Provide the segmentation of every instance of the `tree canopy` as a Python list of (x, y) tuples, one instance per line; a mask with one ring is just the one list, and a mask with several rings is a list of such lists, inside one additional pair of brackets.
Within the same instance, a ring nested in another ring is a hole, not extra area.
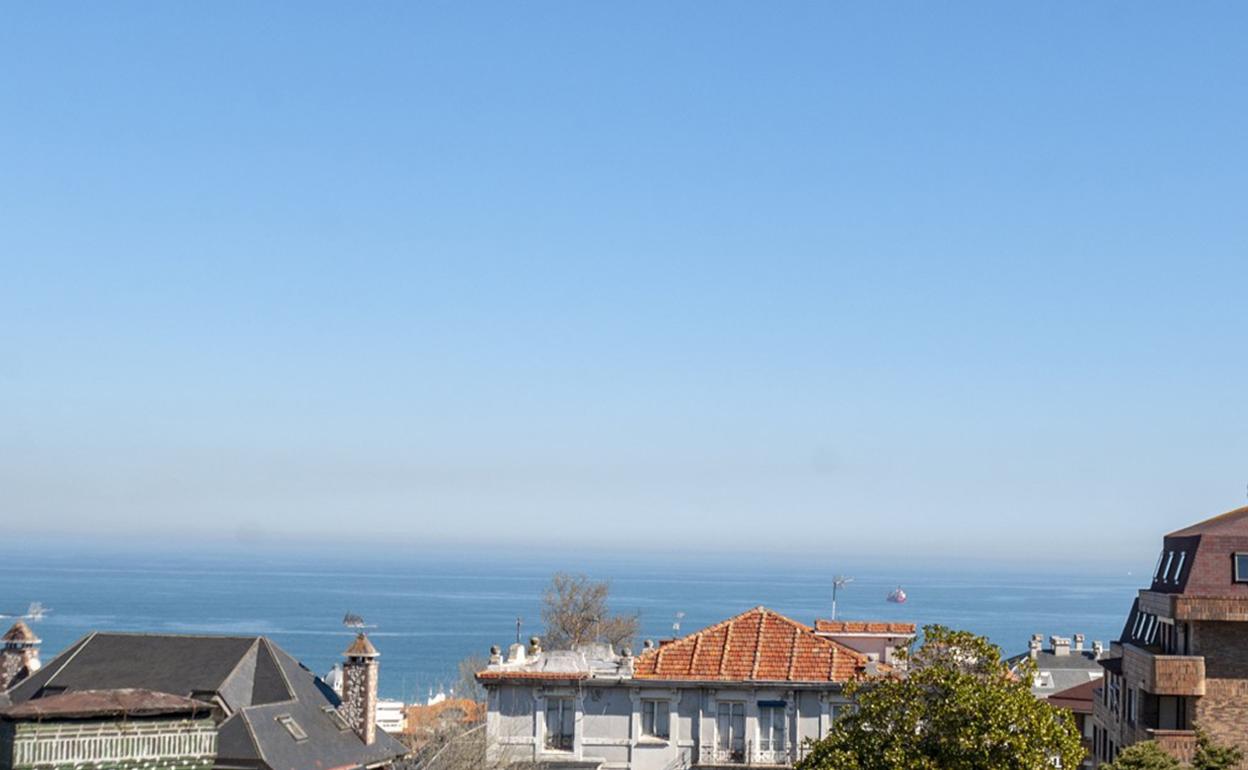
[(927, 626), (922, 646), (908, 656), (906, 675), (850, 683), (846, 691), (856, 700), (856, 708), (839, 719), (826, 738), (813, 744), (807, 756), (797, 766), (801, 770), (1049, 770), (1056, 758), (1062, 767), (1077, 767), (1085, 755), (1072, 715), (1034, 697), (1030, 690), (1035, 666), (1027, 660), (1013, 674), (996, 647), (983, 637), (938, 626)]
[(608, 605), (610, 583), (605, 581), (593, 581), (587, 575), (558, 572), (554, 574), (543, 596), (541, 614), (544, 626), (543, 645), (550, 649), (569, 649), (577, 645), (593, 642), (606, 642), (615, 649), (632, 645), (639, 629), (639, 618), (635, 615), (611, 615)]

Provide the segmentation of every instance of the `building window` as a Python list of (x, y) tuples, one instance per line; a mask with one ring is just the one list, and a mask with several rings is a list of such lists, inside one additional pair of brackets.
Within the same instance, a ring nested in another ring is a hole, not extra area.
[(783, 701), (761, 701), (759, 705), (759, 746), (761, 751), (779, 753), (785, 750), (786, 707)]
[(1135, 688), (1129, 687), (1126, 689), (1127, 703), (1127, 719), (1130, 724), (1135, 725), (1137, 720), (1137, 692)]
[(717, 749), (722, 757), (740, 760), (744, 759), (745, 747), (745, 731), (744, 704), (739, 702), (720, 702), (717, 706), (717, 717), (716, 721), (717, 737)]
[(573, 698), (548, 698), (546, 702), (545, 723), (546, 731), (545, 744), (548, 749), (564, 751), (572, 751), (574, 742), (575, 718), (575, 706)]
[(641, 707), (642, 735), (649, 737), (665, 739), (670, 738), (670, 711), (669, 702), (665, 700), (648, 700), (642, 700)]
[(1185, 550), (1178, 552), (1178, 560), (1174, 568), (1172, 577), (1172, 581), (1177, 584), (1178, 583), (1185, 560), (1186, 554)]
[(1235, 553), (1233, 558), (1234, 568), (1234, 582), (1241, 583), (1248, 583), (1248, 553)]
[(281, 724), (292, 737), (297, 741), (302, 741), (308, 738), (306, 731), (298, 724), (293, 717), (287, 714), (275, 716), (276, 721)]

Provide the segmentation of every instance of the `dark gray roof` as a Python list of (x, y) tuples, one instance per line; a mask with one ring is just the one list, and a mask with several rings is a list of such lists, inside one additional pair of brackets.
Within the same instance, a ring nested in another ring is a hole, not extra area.
[[(365, 745), (354, 731), (344, 728), (333, 712), (340, 702), (330, 689), (305, 667), (266, 638), (94, 633), (80, 640), (8, 693), (14, 704), (63, 692), (138, 688), (216, 703), (223, 710), (218, 739), (218, 764), (286, 770), (321, 770), (382, 764), (405, 754), (407, 749), (380, 729), (372, 745)], [(308, 737), (297, 740), (278, 719), (291, 717)]]
[[(1047, 697), (1052, 694), (1063, 691), (1101, 677), (1104, 670), (1091, 650), (1073, 651), (1061, 655), (1055, 654), (1051, 649), (1038, 652), (1035, 663), (1038, 679), (1033, 685), (1032, 692), (1039, 697)], [(1012, 670), (1029, 657), (1029, 653), (1023, 653), (1010, 658), (1007, 662)]]

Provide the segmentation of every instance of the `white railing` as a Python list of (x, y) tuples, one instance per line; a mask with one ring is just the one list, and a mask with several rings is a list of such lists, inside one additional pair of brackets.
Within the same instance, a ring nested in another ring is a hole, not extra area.
[(132, 726), (117, 725), (108, 727), (42, 729), (34, 732), (19, 731), (15, 738), (13, 749), (13, 766), (29, 766), (94, 763), (121, 760), (159, 760), (173, 758), (213, 758), (216, 754), (216, 729), (210, 725), (165, 729), (161, 731), (139, 730)]
[(709, 746), (705, 745), (701, 746), (698, 759), (701, 764), (754, 766), (752, 765), (786, 766), (791, 764), (792, 758), (788, 749), (756, 749), (752, 743), (747, 743), (743, 748), (727, 749), (714, 745)]

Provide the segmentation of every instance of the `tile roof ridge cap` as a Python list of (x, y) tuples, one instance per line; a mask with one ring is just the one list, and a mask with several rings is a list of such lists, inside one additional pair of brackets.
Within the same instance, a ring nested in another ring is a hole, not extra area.
[(751, 670), (750, 679), (756, 679), (761, 659), (762, 647), (766, 621), (767, 617), (767, 610), (760, 606), (759, 608), (760, 614), (759, 623), (755, 641), (755, 646), (754, 657)]

